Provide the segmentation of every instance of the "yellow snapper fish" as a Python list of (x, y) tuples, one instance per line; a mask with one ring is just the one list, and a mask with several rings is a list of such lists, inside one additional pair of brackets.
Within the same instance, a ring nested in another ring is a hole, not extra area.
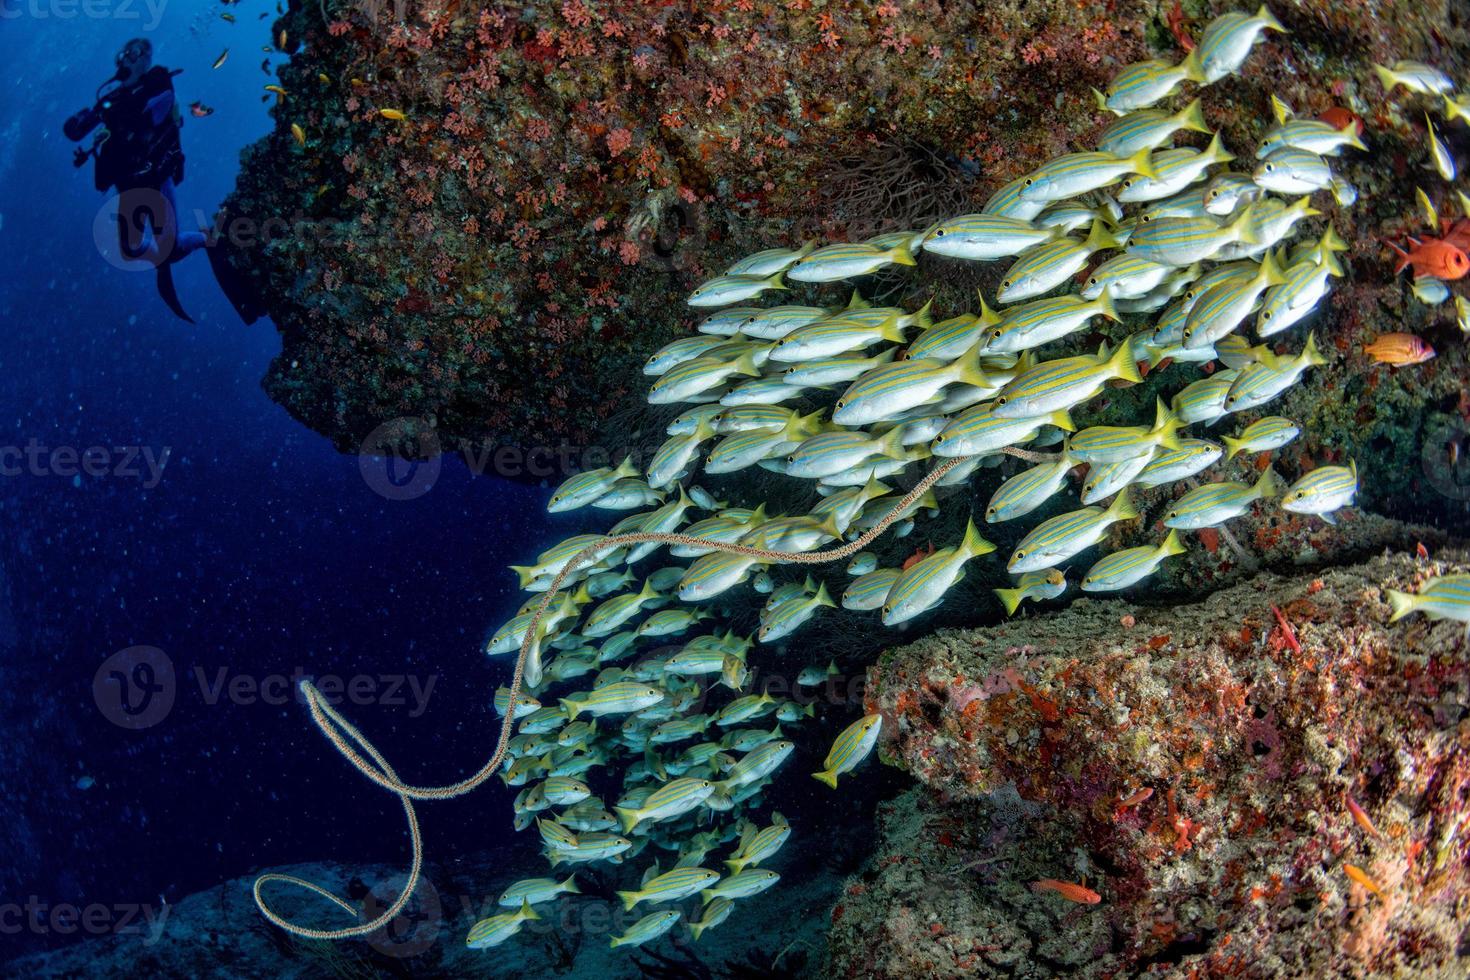
[(1422, 612), (1432, 620), (1451, 619), (1470, 624), (1470, 574), (1452, 574), (1429, 579), (1419, 589), (1418, 593), (1409, 593), (1392, 589), (1385, 590), (1392, 612), (1389, 622), (1395, 622), (1415, 612)]
[(1032, 416), (1004, 417), (995, 413), (993, 402), (970, 408), (954, 418), (935, 438), (931, 444), (933, 455), (946, 457), (972, 456), (1013, 446), (1033, 438), (1042, 427), (1050, 424), (1066, 431), (1074, 431), (1074, 426), (1066, 410)]
[(1008, 616), (1013, 615), (1022, 602), (1028, 599), (1035, 601), (1042, 601), (1057, 597), (1066, 591), (1066, 577), (1059, 569), (1049, 568), (1022, 574), (1019, 578), (1017, 586), (1013, 588), (998, 588), (993, 590), (1002, 603)]
[(1187, 349), (1213, 346), (1219, 340), (1237, 328), (1257, 305), (1258, 298), (1270, 287), (1283, 285), (1288, 281), (1274, 257), (1268, 251), (1263, 258), (1254, 275), (1233, 277), (1210, 287), (1198, 296), (1189, 310), (1181, 337), (1182, 345)]
[(718, 925), (727, 920), (733, 912), (735, 907), (732, 900), (725, 898), (716, 898), (704, 907), (700, 921), (692, 922), (688, 925), (696, 943), (705, 931)]
[(726, 360), (715, 357), (698, 357), (675, 366), (651, 385), (648, 397), (649, 404), (669, 404), (698, 398), (719, 387), (730, 378), (736, 375), (758, 378), (762, 375), (756, 364), (754, 354), (748, 352), (733, 360)]
[[(1111, 293), (1104, 291), (1093, 299), (1069, 295), (1038, 300), (1007, 309), (999, 322), (986, 333), (984, 350), (987, 354), (1002, 353), (1019, 353), (1063, 338), (1079, 330), (1097, 315), (1117, 323), (1120, 319)], [(834, 421), (841, 421), (834, 414)]]
[(1046, 203), (1077, 196), (1115, 184), (1128, 174), (1139, 174), (1150, 177), (1156, 176), (1151, 161), (1150, 150), (1144, 149), (1127, 158), (1121, 158), (1099, 151), (1090, 151), (1066, 154), (1052, 160), (1033, 171), (1023, 179), (1023, 186), (1019, 193), (1023, 200)]
[(1124, 343), (1110, 353), (1105, 343), (1095, 356), (1083, 355), (1042, 362), (1021, 373), (1003, 388), (988, 410), (994, 418), (1037, 418), (1068, 409), (1091, 398), (1110, 380), (1119, 379), (1138, 384), (1142, 380), (1130, 344)]
[(569, 721), (575, 721), (579, 714), (585, 712), (595, 717), (616, 713), (631, 713), (643, 710), (663, 700), (664, 692), (657, 687), (629, 681), (621, 681), (581, 694), (571, 694), (558, 700)]
[(1313, 152), (1295, 147), (1285, 146), (1272, 151), (1257, 167), (1251, 177), (1263, 189), (1276, 193), (1296, 195), (1307, 194), (1330, 188), (1336, 180), (1329, 165), (1323, 157)]
[(613, 807), (624, 834), (630, 833), (643, 821), (657, 822), (676, 817), (700, 806), (715, 789), (714, 783), (707, 779), (685, 777), (668, 782), (654, 791), (637, 807)]
[(1134, 482), (1151, 461), (1153, 454), (1160, 450), (1154, 449), (1147, 453), (1120, 461), (1091, 465), (1079, 496), (1080, 502), (1085, 505), (1092, 505), (1101, 502)]
[(1408, 90), (1427, 95), (1446, 95), (1455, 89), (1455, 82), (1441, 70), (1425, 63), (1409, 60), (1400, 60), (1390, 67), (1374, 64), (1373, 69), (1387, 93), (1391, 93), (1395, 87), (1402, 86)]
[(1210, 167), (1232, 161), (1236, 157), (1224, 148), (1217, 131), (1204, 151), (1189, 148), (1158, 150), (1151, 155), (1151, 164), (1155, 173), (1153, 177), (1135, 176), (1123, 180), (1116, 200), (1123, 203), (1136, 203), (1158, 201), (1183, 192), (1188, 186), (1205, 178)]
[(1224, 437), (1223, 441), (1227, 450), (1226, 458), (1231, 459), (1243, 452), (1257, 452), (1274, 450), (1292, 442), (1300, 433), (1300, 427), (1291, 420), (1276, 415), (1260, 419), (1250, 424), (1236, 437)]
[(1264, 404), (1279, 396), (1297, 382), (1308, 367), (1322, 365), (1328, 362), (1316, 345), (1314, 335), (1309, 334), (1303, 351), (1294, 358), (1279, 358), (1273, 363), (1256, 362), (1246, 366), (1232, 383), (1223, 403), (1224, 411), (1238, 412)]
[(551, 901), (563, 894), (581, 894), (573, 875), (560, 882), (547, 878), (525, 879), (510, 885), (501, 895), (497, 903), (502, 907), (519, 908), (526, 902), (533, 905)]
[(626, 458), (616, 467), (604, 467), (577, 474), (563, 482), (553, 494), (547, 506), (548, 513), (564, 512), (589, 505), (598, 498), (603, 496), (621, 479), (639, 476), (639, 471), (630, 458)]
[(1015, 519), (1033, 511), (1055, 496), (1061, 489), (1068, 473), (1076, 464), (1065, 452), (1055, 461), (1039, 463), (1006, 480), (994, 493), (987, 504), (985, 518), (988, 523), (997, 523)]
[(1238, 71), (1248, 57), (1253, 47), (1262, 40), (1262, 34), (1266, 29), (1286, 34), (1286, 30), (1263, 3), (1254, 15), (1232, 12), (1221, 15), (1210, 22), (1196, 47), (1187, 60), (1192, 61), (1200, 83), (1208, 85)]
[(1200, 99), (1196, 98), (1184, 108), (1174, 113), (1153, 109), (1139, 109), (1129, 112), (1108, 126), (1098, 139), (1097, 150), (1120, 157), (1127, 157), (1145, 149), (1152, 150), (1172, 141), (1174, 134), (1181, 130), (1203, 133), (1211, 132), (1202, 115)]
[(1317, 467), (1301, 477), (1284, 492), (1281, 499), (1281, 507), (1289, 512), (1317, 515), (1330, 524), (1336, 524), (1335, 511), (1352, 504), (1358, 488), (1358, 479), (1355, 460), (1346, 467), (1333, 465)]
[(880, 608), (901, 573), (898, 568), (880, 568), (860, 576), (850, 584), (843, 594), (841, 601), (842, 608), (855, 611), (866, 611)]
[(816, 240), (810, 240), (798, 249), (775, 248), (763, 250), (739, 260), (726, 270), (725, 275), (746, 275), (766, 277), (783, 272), (798, 261), (810, 254), (816, 247)]
[(779, 813), (772, 813), (772, 826), (759, 830), (752, 824), (745, 824), (739, 842), (731, 857), (724, 862), (733, 874), (738, 874), (750, 866), (754, 866), (774, 855), (785, 843), (790, 836), (791, 829), (786, 819)]
[(1176, 433), (1182, 422), (1158, 399), (1156, 403), (1156, 419), (1152, 428), (1141, 426), (1093, 426), (1070, 435), (1066, 444), (1066, 454), (1073, 460), (1092, 464), (1111, 463), (1151, 454), (1156, 447), (1180, 449), (1180, 441)]
[(1030, 221), (999, 215), (979, 213), (963, 215), (938, 222), (927, 231), (921, 243), (923, 250), (939, 255), (976, 261), (989, 261), (1016, 255), (1028, 248), (1054, 239), (1063, 234), (1063, 229), (1054, 227), (1039, 227)]
[(882, 714), (871, 714), (857, 720), (839, 734), (824, 762), (822, 770), (813, 774), (814, 778), (836, 790), (838, 776), (851, 771), (868, 756), (876, 745), (882, 726)]
[(860, 243), (840, 243), (819, 248), (802, 258), (787, 271), (787, 277), (794, 281), (818, 283), (836, 281), (868, 274), (892, 264), (911, 266), (916, 264), (908, 243), (901, 243), (886, 249)]
[(1180, 541), (1176, 531), (1171, 530), (1160, 545), (1131, 548), (1108, 555), (1094, 564), (1084, 576), (1080, 587), (1084, 591), (1096, 592), (1122, 590), (1151, 575), (1166, 558), (1183, 553), (1187, 550)]
[(1208, 440), (1196, 439), (1183, 439), (1179, 449), (1158, 452), (1150, 459), (1148, 464), (1137, 476), (1134, 482), (1143, 487), (1153, 487), (1182, 480), (1195, 475), (1207, 468), (1219, 459), (1222, 454), (1222, 447)]
[(1233, 221), (1223, 225), (1212, 217), (1163, 217), (1137, 227), (1126, 246), (1127, 251), (1157, 263), (1175, 266), (1186, 266), (1212, 258), (1229, 244), (1242, 243), (1252, 246), (1260, 244), (1254, 210), (1257, 204), (1247, 206)]
[(642, 918), (622, 935), (610, 938), (610, 948), (622, 946), (639, 946), (667, 933), (681, 919), (681, 912), (676, 910), (655, 912)]
[(752, 868), (732, 874), (701, 894), (701, 899), (706, 904), (719, 899), (732, 899), (748, 897), (764, 891), (778, 883), (781, 877), (777, 872), (766, 869)]
[(717, 277), (698, 286), (687, 299), (688, 305), (698, 308), (724, 306), (754, 298), (769, 290), (787, 290), (782, 279), (783, 273), (778, 272), (768, 276), (744, 275), (725, 275)]
[(1051, 518), (1030, 531), (1020, 542), (1007, 563), (1007, 570), (1013, 574), (1044, 569), (1060, 563), (1100, 541), (1110, 525), (1139, 516), (1125, 489), (1108, 508), (1087, 507)]
[(478, 921), (471, 928), (466, 938), (467, 947), (473, 949), (487, 949), (499, 945), (519, 932), (524, 921), (541, 919), (526, 900), (522, 900), (519, 911), (495, 916)]
[(1279, 492), (1279, 481), (1273, 469), (1268, 467), (1253, 486), (1237, 482), (1210, 483), (1193, 489), (1173, 503), (1163, 520), (1166, 527), (1181, 529), (1197, 529), (1215, 527), (1246, 512), (1256, 500), (1274, 498)]
[(963, 567), (970, 559), (995, 551), (996, 545), (982, 538), (971, 519), (959, 546), (940, 549), (916, 562), (902, 573), (895, 582), (882, 607), (882, 622), (887, 626), (894, 626), (907, 621), (939, 604), (952, 586), (963, 579)]
[(670, 871), (651, 877), (637, 890), (616, 892), (623, 902), (625, 911), (630, 911), (642, 901), (651, 901), (655, 903), (673, 902), (711, 887), (720, 877), (718, 872), (699, 867), (676, 867)]
[(757, 639), (765, 643), (772, 643), (789, 635), (812, 618), (821, 607), (836, 608), (836, 604), (830, 597), (823, 582), (814, 594), (795, 598), (782, 603), (772, 609), (769, 617), (764, 617), (757, 633)]
[(1426, 111), (1425, 116), (1427, 131), (1427, 140), (1430, 152), (1430, 159), (1433, 167), (1444, 180), (1452, 183), (1456, 178), (1457, 170), (1454, 158), (1447, 147), (1437, 134), (1432, 121)]
[(1321, 155), (1336, 155), (1344, 145), (1366, 151), (1366, 146), (1357, 134), (1357, 122), (1351, 119), (1339, 129), (1322, 120), (1306, 118), (1285, 118), (1263, 136), (1255, 154), (1257, 159), (1264, 159), (1277, 149), (1283, 147), (1293, 147)]
[(930, 403), (947, 387), (953, 384), (966, 384), (981, 388), (991, 388), (991, 382), (980, 362), (981, 353), (978, 344), (969, 353), (950, 363), (931, 358), (912, 358), (874, 368), (855, 380), (833, 407), (832, 422), (842, 425), (867, 425), (898, 417), (908, 411)]
[(1194, 59), (1187, 58), (1177, 66), (1163, 60), (1152, 60), (1131, 64), (1117, 74), (1105, 92), (1093, 91), (1099, 108), (1120, 115), (1136, 110), (1145, 109), (1166, 98), (1184, 81), (1202, 82), (1203, 78)]

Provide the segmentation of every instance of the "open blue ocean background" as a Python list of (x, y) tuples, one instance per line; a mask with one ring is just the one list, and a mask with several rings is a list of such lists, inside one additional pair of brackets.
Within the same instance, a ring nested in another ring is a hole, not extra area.
[[(276, 7), (264, 0), (97, 3), (91, 17), (67, 2), (2, 0), (0, 57), (9, 77), (0, 128), (0, 324), (0, 452), (6, 452), (0, 495), (0, 907), (158, 903), (270, 865), (325, 858), (403, 865), (408, 847), (396, 801), (373, 790), (334, 753), (295, 703), (264, 703), (247, 692), (297, 674), (374, 678), (381, 694), (403, 674), (432, 690), (420, 714), (406, 684), (403, 705), (348, 706), (349, 713), (413, 780), (441, 783), (479, 766), (492, 743), (495, 722), (488, 701), (508, 666), (479, 653), (484, 633), (518, 602), (505, 565), (551, 543), (546, 489), (507, 483), (447, 459), (432, 490), (411, 500), (387, 500), (365, 481), (358, 462), (287, 416), (258, 386), (279, 341), (268, 321), (242, 328), (199, 253), (176, 268), (180, 297), (198, 325), (177, 321), (156, 296), (152, 274), (121, 271), (100, 253), (92, 228), (105, 199), (92, 186), (91, 167), (74, 171), (62, 124), (113, 70), (113, 54), (130, 36), (148, 37), (157, 63), (184, 71), (174, 82), (182, 106), (199, 99), (216, 110), (209, 118), (184, 117), (187, 176), (178, 193), (185, 216), (210, 215), (232, 186), (241, 149), (268, 129), (261, 63)], [(110, 656), (138, 645), (159, 649), (176, 672), (171, 706), (151, 728), (132, 730), (112, 723), (94, 698), (94, 676)], [(509, 836), (503, 789), (436, 806), (428, 818), (435, 859), (452, 862), (457, 847), (484, 849)], [(0, 914), (0, 960), (78, 938)], [(66, 454), (102, 446), (108, 464), (100, 475), (70, 475)], [(129, 476), (128, 454), (146, 449), (165, 462), (155, 484), (145, 463)], [(214, 692), (221, 680), (235, 682), (240, 696)], [(231, 56), (218, 71), (210, 66), (226, 46)]]

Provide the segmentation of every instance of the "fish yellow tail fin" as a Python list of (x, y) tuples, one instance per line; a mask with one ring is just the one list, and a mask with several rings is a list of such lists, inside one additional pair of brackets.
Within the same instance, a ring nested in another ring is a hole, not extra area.
[(1217, 131), (1213, 133), (1212, 138), (1205, 152), (1205, 157), (1215, 163), (1226, 163), (1236, 159), (1235, 155), (1225, 149), (1220, 137), (1220, 133)]
[(1269, 466), (1262, 473), (1253, 488), (1253, 496), (1259, 499), (1269, 499), (1280, 494), (1282, 488), (1278, 477), (1273, 467)]
[(1320, 366), (1327, 363), (1326, 357), (1322, 354), (1315, 341), (1315, 337), (1314, 333), (1309, 333), (1303, 352), (1301, 356), (1304, 362), (1308, 365)]
[(1208, 79), (1204, 71), (1197, 45), (1179, 65), (1185, 69), (1187, 79), (1198, 84), (1208, 84)]
[(1261, 4), (1255, 16), (1256, 19), (1267, 29), (1273, 30), (1282, 33), (1289, 33), (1287, 29), (1283, 26), (1271, 11), (1267, 8), (1265, 4)]
[(1096, 314), (1114, 322), (1121, 322), (1112, 294), (1111, 290), (1104, 288), (1095, 302)]
[(968, 521), (966, 531), (961, 546), (961, 552), (969, 557), (975, 557), (996, 551), (996, 545), (981, 536), (972, 518)]
[(1389, 622), (1395, 622), (1405, 617), (1415, 610), (1418, 596), (1393, 589), (1385, 589), (1386, 595), (1392, 610)]
[(1130, 166), (1131, 172), (1144, 176), (1152, 180), (1157, 180), (1157, 174), (1153, 167), (1151, 158), (1152, 150), (1145, 147), (1127, 159)]
[(641, 817), (640, 813), (633, 809), (618, 807), (614, 806), (614, 811), (619, 821), (620, 826), (624, 834), (631, 833), (640, 821)]
[(1238, 453), (1242, 451), (1244, 445), (1243, 440), (1234, 437), (1226, 436), (1221, 439), (1227, 449), (1226, 458), (1228, 460), (1233, 459)]
[(1076, 428), (1068, 410), (1062, 409), (1051, 414), (1048, 419), (1050, 424), (1066, 432), (1075, 432)]
[(566, 713), (568, 723), (575, 721), (576, 717), (580, 713), (581, 707), (579, 703), (564, 698), (558, 700), (561, 706)]
[(1181, 112), (1176, 115), (1175, 119), (1181, 129), (1196, 132), (1211, 132), (1203, 116), (1200, 99), (1195, 97)]
[(1133, 519), (1139, 517), (1139, 513), (1130, 498), (1127, 487), (1124, 487), (1104, 514), (1115, 522)]
[(1156, 402), (1156, 419), (1153, 429), (1158, 445), (1168, 449), (1175, 450), (1182, 448), (1178, 434), (1178, 430), (1182, 424), (1177, 415), (1166, 406), (1161, 397)]
[(1187, 550), (1180, 539), (1177, 530), (1171, 529), (1169, 533), (1160, 546), (1160, 551), (1165, 557), (1182, 554)]
[(1023, 590), (1016, 588), (999, 588), (993, 590), (1005, 609), (1007, 616), (1013, 616), (1024, 597)]
[(893, 264), (912, 266), (917, 264), (911, 250), (911, 246), (910, 242), (902, 242), (891, 249), (888, 253), (888, 257)]
[(814, 778), (835, 790), (837, 785), (837, 772), (830, 770), (826, 770), (812, 774)]
[(1125, 341), (1118, 346), (1105, 363), (1108, 376), (1133, 383), (1141, 383), (1142, 377), (1139, 372), (1135, 361), (1131, 342)]
[(625, 911), (631, 911), (643, 897), (642, 893), (637, 891), (617, 891), (616, 893), (623, 902)]

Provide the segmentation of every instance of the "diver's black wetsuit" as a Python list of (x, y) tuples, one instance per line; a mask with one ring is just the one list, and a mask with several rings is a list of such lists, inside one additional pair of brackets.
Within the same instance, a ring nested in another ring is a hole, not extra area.
[[(101, 104), (101, 118), (108, 135), (97, 152), (94, 182), (100, 192), (115, 187), (129, 206), (120, 216), (120, 243), (126, 257), (142, 259), (156, 266), (177, 261), (205, 244), (203, 233), (178, 231), (174, 188), (184, 177), (184, 159), (179, 138), (179, 118), (170, 71), (156, 65), (144, 73), (136, 84), (112, 91)], [(157, 201), (148, 191), (155, 191), (168, 206), (155, 208)]]

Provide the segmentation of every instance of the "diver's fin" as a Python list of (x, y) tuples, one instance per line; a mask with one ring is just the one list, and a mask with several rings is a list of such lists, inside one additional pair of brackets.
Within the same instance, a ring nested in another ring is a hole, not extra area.
[(266, 313), (264, 306), (250, 282), (235, 267), (228, 252), (226, 240), (222, 237), (218, 241), (206, 242), (205, 250), (216, 280), (228, 300), (246, 325), (252, 324)]
[(172, 263), (165, 262), (156, 267), (157, 290), (159, 295), (174, 314), (181, 319), (192, 324), (195, 322), (182, 307), (177, 294), (172, 274)]

